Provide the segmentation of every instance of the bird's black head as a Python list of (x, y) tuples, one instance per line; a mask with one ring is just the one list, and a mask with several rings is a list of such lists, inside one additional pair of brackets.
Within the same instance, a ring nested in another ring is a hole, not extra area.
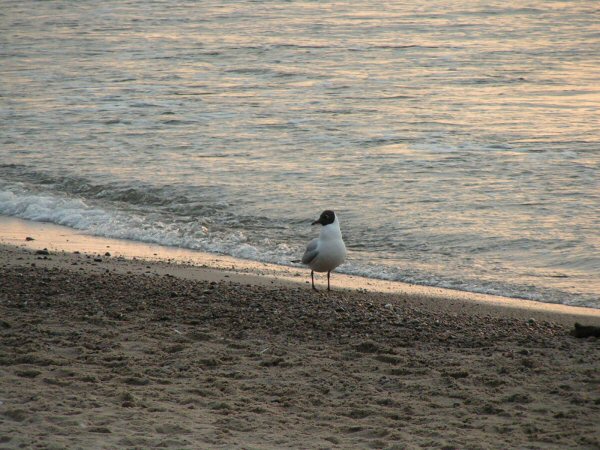
[(333, 223), (335, 220), (335, 213), (331, 210), (326, 210), (324, 211), (323, 211), (318, 220), (317, 220), (312, 223), (313, 225), (318, 224), (320, 224), (324, 226)]

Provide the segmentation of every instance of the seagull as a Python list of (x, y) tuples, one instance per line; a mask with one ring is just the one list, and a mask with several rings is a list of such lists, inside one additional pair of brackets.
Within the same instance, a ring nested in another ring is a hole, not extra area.
[(312, 290), (317, 290), (314, 283), (314, 272), (327, 272), (328, 290), (330, 292), (330, 273), (337, 267), (344, 262), (346, 255), (346, 248), (343, 241), (338, 219), (333, 210), (324, 210), (318, 220), (314, 221), (311, 225), (320, 224), (322, 225), (319, 237), (310, 241), (302, 258), (301, 262), (311, 268)]

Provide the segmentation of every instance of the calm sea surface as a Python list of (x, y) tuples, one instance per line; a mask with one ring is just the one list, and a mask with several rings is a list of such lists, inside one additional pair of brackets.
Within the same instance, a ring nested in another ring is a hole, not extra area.
[(560, 303), (600, 307), (600, 4), (596, 1), (530, 1), (526, 9), (508, 2), (410, 1), (389, 5), (376, 1), (199, 1), (23, 1), (3, 1), (0, 10), (0, 214), (58, 223), (96, 234), (225, 253), (244, 258), (287, 264), (302, 254), (306, 241), (319, 232), (309, 224), (327, 207), (338, 212), (350, 255), (341, 272)]

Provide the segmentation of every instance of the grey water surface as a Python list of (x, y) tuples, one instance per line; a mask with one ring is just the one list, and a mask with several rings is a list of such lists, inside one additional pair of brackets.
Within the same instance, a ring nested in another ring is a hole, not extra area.
[(319, 231), (309, 225), (325, 208), (337, 211), (350, 253), (342, 272), (394, 280), (559, 303), (600, 307), (600, 3), (592, 0), (514, 2), (413, 1), (409, 2), (343, 1), (26, 1), (3, 1), (0, 10), (0, 214), (67, 225), (93, 234), (173, 245), (284, 264), (300, 257), (306, 242)]

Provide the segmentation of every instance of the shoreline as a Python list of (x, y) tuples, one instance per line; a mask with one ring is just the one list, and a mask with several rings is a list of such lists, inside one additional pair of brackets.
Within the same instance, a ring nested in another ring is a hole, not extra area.
[[(32, 250), (47, 249), (63, 259), (51, 263), (47, 260), (43, 264), (68, 266), (74, 262), (69, 260), (76, 252), (102, 257), (108, 252), (112, 256), (103, 262), (119, 259), (145, 262), (162, 268), (157, 270), (165, 272), (167, 266), (176, 267), (177, 276), (189, 279), (212, 280), (222, 279), (225, 275), (238, 281), (261, 285), (295, 286), (308, 284), (309, 270), (301, 266), (285, 266), (242, 259), (199, 251), (133, 241), (87, 235), (83, 232), (59, 225), (33, 221), (0, 215), (0, 246), (15, 247)], [(600, 321), (600, 309), (559, 304), (447, 289), (343, 274), (332, 273), (332, 289), (353, 290), (363, 290), (382, 293), (407, 295), (442, 300), (449, 300), (469, 304), (481, 304), (485, 307), (502, 307), (505, 311), (522, 310), (522, 314), (565, 315), (575, 318), (581, 316)], [(317, 284), (323, 288), (324, 277), (317, 273)], [(34, 240), (28, 241), (28, 236)]]

